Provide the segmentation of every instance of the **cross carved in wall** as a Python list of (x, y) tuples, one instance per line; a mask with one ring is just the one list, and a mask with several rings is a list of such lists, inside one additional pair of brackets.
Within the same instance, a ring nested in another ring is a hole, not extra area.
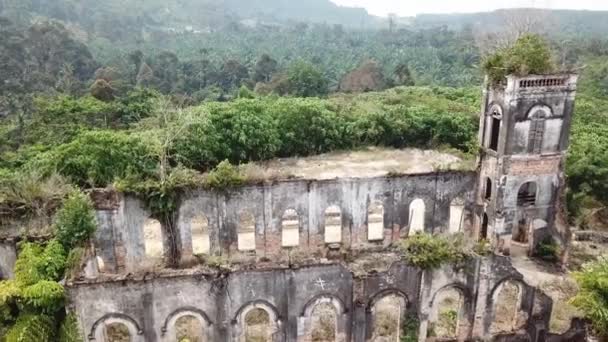
[(325, 287), (326, 283), (323, 279), (319, 278), (315, 281), (315, 285), (321, 288), (321, 290), (325, 290)]

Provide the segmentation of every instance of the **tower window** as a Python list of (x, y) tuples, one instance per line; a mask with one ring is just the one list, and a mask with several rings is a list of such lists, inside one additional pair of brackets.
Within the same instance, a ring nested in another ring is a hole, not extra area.
[(498, 150), (498, 145), (500, 133), (500, 126), (501, 122), (500, 118), (493, 116), (491, 120), (492, 124), (491, 126), (491, 130), (489, 146), (490, 149), (496, 151)]
[(490, 200), (492, 196), (492, 182), (490, 178), (488, 177), (487, 176), (486, 180), (484, 198), (486, 200)]
[(521, 186), (518, 192), (517, 203), (518, 206), (533, 206), (536, 204), (536, 200), (537, 188), (536, 183), (532, 182), (527, 182)]
[(540, 154), (541, 152), (545, 127), (545, 113), (539, 109), (532, 117), (530, 123), (530, 130), (528, 138), (528, 152), (534, 154)]
[(482, 239), (486, 240), (487, 238), (488, 231), (489, 219), (486, 213), (484, 213), (483, 216), (481, 228), (480, 233), (480, 239)]

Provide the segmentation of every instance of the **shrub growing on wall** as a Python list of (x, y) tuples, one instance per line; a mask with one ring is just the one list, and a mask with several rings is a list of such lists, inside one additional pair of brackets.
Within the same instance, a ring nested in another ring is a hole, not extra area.
[(93, 206), (89, 198), (84, 194), (80, 192), (73, 192), (64, 202), (62, 207), (56, 214), (55, 228), (57, 238), (66, 250), (70, 250), (73, 248), (90, 239), (96, 228), (96, 224), (93, 210)]
[(404, 256), (406, 262), (421, 269), (430, 270), (438, 268), (445, 264), (456, 264), (465, 260), (468, 254), (464, 248), (462, 239), (456, 236), (450, 240), (447, 236), (437, 235), (433, 235), (425, 233), (418, 233), (403, 240), (399, 247)]
[(492, 55), (486, 57), (483, 67), (491, 82), (496, 84), (503, 82), (506, 76), (511, 74), (523, 76), (533, 74), (543, 74), (551, 72), (555, 69), (552, 60), (551, 51), (548, 44), (542, 37), (532, 34), (526, 34), (518, 39), (513, 46), (499, 51)]

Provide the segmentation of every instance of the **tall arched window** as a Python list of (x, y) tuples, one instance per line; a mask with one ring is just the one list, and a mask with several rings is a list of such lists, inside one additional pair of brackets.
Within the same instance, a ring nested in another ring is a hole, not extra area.
[(480, 235), (480, 239), (482, 239), (486, 240), (488, 236), (488, 231), (489, 219), (487, 214), (485, 212), (483, 215), (481, 226)]
[(544, 110), (535, 110), (530, 117), (530, 128), (528, 138), (528, 153), (535, 154), (540, 154), (542, 150), (544, 132), (545, 128), (546, 114)]
[(282, 231), (282, 247), (293, 247), (299, 245), (299, 230), (300, 224), (299, 217), (297, 211), (291, 209), (287, 209), (284, 213), (282, 217), (281, 225)]
[(197, 255), (204, 254), (209, 254), (210, 245), (209, 236), (208, 223), (208, 219), (204, 215), (200, 214), (191, 219), (191, 228), (192, 244), (193, 254)]
[(450, 204), (449, 229), (448, 228), (449, 233), (457, 233), (462, 231), (464, 220), (465, 207), (465, 203), (464, 199), (460, 198), (455, 198)]
[(256, 246), (255, 241), (255, 217), (251, 213), (247, 211), (242, 211), (239, 216), (238, 235), (238, 250), (243, 251), (250, 251), (255, 250)]
[(384, 209), (382, 203), (377, 201), (373, 201), (369, 206), (367, 215), (368, 225), (368, 241), (378, 241), (384, 239)]
[(410, 234), (418, 232), (423, 232), (425, 223), (425, 202), (421, 199), (416, 199), (412, 201), (409, 207), (409, 222)]
[(502, 113), (499, 106), (493, 106), (486, 120), (488, 126), (487, 130), (489, 134), (486, 141), (486, 147), (492, 150), (497, 151), (498, 149), (500, 133), (501, 125)]
[(271, 321), (270, 316), (266, 310), (259, 308), (254, 308), (247, 313), (244, 318), (244, 342), (271, 341), (272, 332)]
[(197, 318), (191, 315), (184, 315), (176, 320), (175, 325), (175, 335), (176, 341), (180, 342), (184, 341), (193, 342), (205, 342), (203, 331), (203, 325), (201, 321)]
[(484, 196), (484, 199), (487, 200), (491, 200), (492, 196), (492, 182), (490, 178), (488, 177), (486, 177)]
[(325, 243), (340, 243), (342, 240), (342, 220), (341, 211), (339, 207), (334, 205), (335, 206), (331, 206), (325, 210), (324, 220), (325, 236)]
[(517, 205), (521, 207), (532, 206), (536, 205), (537, 190), (537, 186), (535, 182), (527, 182), (521, 186), (518, 192), (517, 199)]
[(373, 304), (371, 312), (372, 316), (372, 337), (371, 341), (400, 341), (404, 326), (405, 311), (407, 303), (405, 297), (392, 294), (390, 294), (383, 297)]
[(460, 289), (453, 287), (449, 287), (441, 290), (436, 294), (434, 302), (435, 302), (431, 316), (431, 323), (428, 330), (432, 330), (432, 334), (428, 334), (436, 337), (440, 339), (456, 339), (459, 334), (459, 328), (463, 312), (464, 298)]
[(144, 224), (144, 242), (145, 254), (148, 258), (152, 258), (157, 259), (162, 258), (163, 254), (163, 246), (162, 227), (159, 221), (154, 219), (148, 218)]
[(119, 323), (111, 323), (105, 325), (105, 329), (103, 330), (104, 338), (104, 342), (131, 342), (132, 338), (130, 332), (128, 328), (125, 324)]
[(517, 330), (525, 324), (527, 319), (526, 314), (521, 310), (522, 296), (523, 293), (521, 283), (513, 280), (508, 280), (498, 285), (492, 294), (493, 305), (492, 316), (493, 320), (489, 331), (493, 334), (509, 333)]
[(336, 341), (337, 333), (337, 314), (334, 306), (330, 303), (321, 303), (316, 305), (312, 311), (310, 319), (310, 341), (317, 341), (321, 342), (328, 341)]

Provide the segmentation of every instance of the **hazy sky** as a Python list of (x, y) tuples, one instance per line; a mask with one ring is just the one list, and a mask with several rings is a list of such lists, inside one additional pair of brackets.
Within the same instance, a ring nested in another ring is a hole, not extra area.
[(608, 0), (330, 0), (339, 5), (358, 7), (364, 7), (372, 14), (384, 16), (389, 13), (396, 13), (402, 16), (412, 16), (421, 13), (442, 13), (465, 12), (473, 12), (488, 11), (501, 8), (518, 7), (530, 7), (564, 9), (579, 9), (602, 10), (608, 10)]

